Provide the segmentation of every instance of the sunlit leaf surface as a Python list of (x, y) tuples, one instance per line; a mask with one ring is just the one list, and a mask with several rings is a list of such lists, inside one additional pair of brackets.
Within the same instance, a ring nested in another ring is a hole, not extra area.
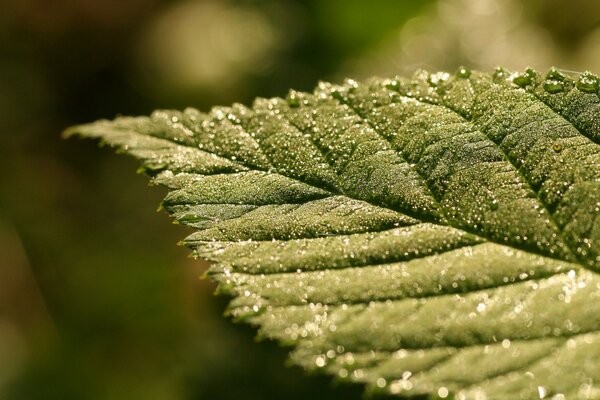
[(158, 111), (149, 117), (124, 117), (71, 128), (67, 133), (97, 138), (140, 159), (153, 181), (171, 189), (162, 206), (179, 222), (198, 229), (184, 241), (200, 258), (214, 262), (209, 274), (220, 283), (220, 289), (232, 295), (230, 314), (260, 327), (260, 335), (294, 346), (292, 359), (308, 369), (324, 370), (342, 379), (367, 383), (368, 389), (406, 396), (421, 395), (461, 399), (600, 398), (600, 143), (599, 78), (588, 73), (571, 78), (554, 69), (543, 75), (531, 70), (516, 74), (500, 69), (490, 74), (460, 69), (455, 74), (418, 72), (413, 78), (373, 79), (360, 83), (348, 79), (342, 86), (322, 82), (313, 93), (290, 92), (286, 99), (257, 99), (251, 109), (241, 105), (213, 108), (208, 115), (191, 108), (184, 111)]

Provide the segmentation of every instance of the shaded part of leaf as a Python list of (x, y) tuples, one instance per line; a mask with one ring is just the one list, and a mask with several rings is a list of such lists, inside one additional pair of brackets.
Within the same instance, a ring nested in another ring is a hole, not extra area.
[(274, 99), (269, 105), (272, 109), (310, 137), (319, 148), (337, 173), (340, 187), (350, 196), (392, 208), (424, 220), (440, 220), (436, 202), (418, 176), (401, 156), (390, 147), (389, 143), (378, 135), (372, 128), (346, 107), (329, 97), (300, 93), (296, 93), (303, 106), (291, 107), (284, 100)]
[[(570, 77), (562, 74), (556, 70), (552, 68), (545, 77), (536, 71), (530, 71), (534, 83), (526, 88), (529, 91), (551, 108), (556, 112), (572, 123), (581, 133), (596, 143), (600, 145), (600, 99), (597, 88), (596, 91), (582, 90), (577, 87), (577, 83)], [(583, 75), (580, 79), (585, 79), (586, 75), (597, 82), (599, 78), (588, 73)], [(548, 90), (548, 85), (553, 82), (559, 90)]]
[[(573, 203), (563, 200), (570, 191), (580, 191), (579, 187), (584, 188), (590, 195), (578, 205), (585, 208), (596, 207), (600, 204), (599, 190), (590, 190), (590, 186), (600, 188), (600, 146), (579, 133), (571, 124), (531, 94), (504, 81), (499, 84), (493, 84), (488, 76), (477, 73), (477, 78), (472, 80), (476, 93), (483, 93), (478, 98), (477, 106), (480, 123), (487, 126), (499, 135), (500, 145), (510, 155), (514, 155), (515, 160), (522, 160), (520, 170), (534, 190), (538, 189), (538, 196), (550, 214), (550, 218), (560, 227), (562, 236), (572, 252), (582, 264), (589, 268), (600, 269), (600, 236), (597, 229), (588, 231), (586, 236), (579, 230), (568, 229), (565, 219), (562, 215)], [(576, 220), (574, 226), (590, 225), (595, 220), (588, 215)], [(498, 110), (498, 104), (509, 102), (516, 109), (509, 113), (505, 110)], [(553, 211), (557, 217), (552, 216)]]
[(187, 204), (191, 205), (204, 204), (236, 204), (257, 205), (301, 203), (327, 197), (329, 193), (309, 185), (278, 175), (255, 171), (251, 171), (234, 174), (227, 174), (203, 176), (190, 176), (181, 189), (171, 191), (163, 202), (166, 208), (173, 206)]
[(177, 205), (168, 207), (168, 212), (171, 213), (175, 220), (179, 223), (199, 229), (208, 229), (220, 223), (221, 222), (238, 218), (256, 209), (261, 206), (247, 205), (225, 204), (201, 204), (197, 205)]
[[(560, 241), (557, 227), (552, 225), (539, 202), (504, 155), (492, 141), (456, 112), (444, 106), (425, 103), (414, 99), (390, 95), (384, 81), (360, 85), (352, 91), (346, 89), (343, 93), (346, 101), (375, 126), (389, 137), (395, 148), (415, 163), (415, 167), (426, 180), (433, 193), (437, 195), (443, 213), (452, 225), (478, 234), (492, 241), (509, 244), (527, 250), (535, 249), (539, 253), (565, 259), (571, 259), (565, 245)], [(371, 101), (374, 96), (377, 100)]]

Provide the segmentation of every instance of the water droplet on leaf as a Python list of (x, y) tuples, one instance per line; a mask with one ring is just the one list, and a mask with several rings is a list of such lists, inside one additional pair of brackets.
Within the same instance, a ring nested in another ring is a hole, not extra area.
[(287, 103), (289, 107), (294, 108), (296, 108), (300, 106), (300, 101), (298, 97), (297, 92), (292, 90), (288, 94), (286, 98)]
[(331, 92), (331, 96), (336, 99), (341, 101), (343, 100), (343, 96), (339, 89), (333, 89)]
[(527, 69), (524, 73), (518, 74), (517, 75), (513, 77), (513, 82), (517, 85), (523, 88), (532, 84), (535, 73), (532, 69)]
[(588, 93), (594, 93), (598, 91), (599, 86), (598, 77), (595, 76), (588, 72), (582, 74), (579, 79), (576, 85), (579, 90)]
[(565, 75), (558, 71), (557, 69), (553, 67), (549, 71), (546, 76), (546, 79), (551, 80), (559, 81), (563, 83), (566, 79)]
[(398, 91), (400, 88), (400, 84), (398, 80), (392, 79), (394, 80), (387, 80), (383, 83), (386, 88), (392, 90)]
[(494, 72), (493, 75), (494, 82), (495, 81), (499, 81), (507, 78), (507, 73), (505, 69), (501, 67), (497, 67)]
[(561, 144), (557, 143), (556, 143), (552, 145), (552, 149), (557, 153), (561, 152), (563, 148)]
[(543, 85), (544, 90), (549, 93), (553, 94), (563, 92), (564, 90), (564, 84), (560, 81), (552, 79), (553, 80), (546, 80)]
[(456, 72), (456, 76), (459, 78), (469, 78), (471, 75), (471, 70), (470, 70), (465, 67), (460, 66)]

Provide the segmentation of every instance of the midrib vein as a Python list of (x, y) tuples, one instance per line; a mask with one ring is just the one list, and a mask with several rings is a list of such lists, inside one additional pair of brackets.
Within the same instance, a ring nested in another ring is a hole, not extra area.
[[(440, 226), (450, 227), (469, 234), (478, 240), (491, 242), (510, 247), (530, 253), (563, 261), (572, 261), (553, 254), (545, 253), (529, 246), (517, 246), (514, 244), (501, 241), (492, 237), (481, 236), (481, 232), (466, 226), (453, 224), (447, 217), (443, 209), (439, 204), (439, 200), (434, 195), (426, 179), (417, 170), (412, 164), (408, 163), (410, 169), (421, 179), (421, 183), (424, 188), (428, 190), (431, 198), (434, 202), (436, 208), (447, 221), (430, 221), (426, 219), (421, 215), (413, 213), (410, 214), (405, 211), (398, 208), (393, 208), (367, 200), (359, 199), (349, 196), (348, 197), (365, 202), (374, 206), (393, 211), (403, 213), (418, 220)], [(298, 178), (293, 177), (245, 163), (238, 159), (233, 159), (231, 155), (220, 152), (212, 152), (205, 150), (200, 150), (207, 153), (216, 155), (222, 158), (255, 171), (261, 171), (269, 174), (278, 175), (286, 178), (327, 192), (331, 195), (339, 195), (343, 193), (330, 190), (310, 183)], [(395, 151), (402, 161), (406, 162), (406, 158), (378, 128), (365, 116), (345, 101), (337, 99), (331, 95), (332, 99), (337, 100), (339, 104), (347, 106), (349, 110), (356, 114), (363, 122), (369, 125), (374, 132), (389, 144), (391, 149)], [(457, 114), (464, 120), (474, 125), (474, 123), (452, 109), (444, 105), (424, 100), (415, 96), (408, 96), (401, 94), (405, 98), (409, 98), (418, 102), (441, 107)], [(272, 160), (264, 150), (260, 143), (244, 125), (231, 122), (232, 126), (236, 126), (254, 140), (261, 152), (272, 165)], [(179, 146), (195, 149), (197, 148), (176, 141), (172, 138), (168, 137), (158, 137), (152, 136), (158, 139), (164, 140)], [(203, 133), (186, 124), (186, 128), (191, 130), (196, 136)], [(562, 234), (562, 230), (557, 229), (558, 234)], [(534, 192), (539, 200), (539, 196), (535, 190)], [(572, 249), (568, 249), (572, 254)], [(295, 125), (291, 126), (298, 129)], [(530, 186), (529, 182), (525, 181)]]
[[(433, 191), (426, 178), (410, 163), (410, 167), (422, 181), (425, 186), (428, 190), (430, 195), (435, 202), (435, 205), (440, 214), (445, 217), (447, 223), (446, 225), (483, 238), (488, 241), (504, 245), (540, 255), (565, 261), (572, 261), (570, 260), (565, 260), (557, 255), (545, 253), (538, 251), (532, 251), (531, 247), (524, 246), (520, 247), (510, 243), (502, 242), (494, 238), (481, 236), (481, 232), (469, 227), (454, 225), (438, 202), (441, 201), (435, 196)], [(367, 124), (396, 151), (399, 156), (406, 162), (406, 158), (401, 150), (396, 147), (376, 125), (371, 122), (369, 118), (353, 106), (348, 102), (342, 99), (337, 99), (341, 104), (345, 105)], [(449, 107), (432, 102), (423, 101), (417, 97), (403, 96), (409, 98), (418, 102), (436, 106), (440, 106), (451, 111), (456, 114), (462, 119), (475, 127), (477, 127), (472, 121), (467, 119), (462, 115)], [(541, 200), (537, 191), (533, 190), (528, 180), (524, 180), (537, 198), (539, 203), (544, 207), (559, 234), (563, 235), (552, 215)], [(563, 238), (563, 242), (571, 255), (573, 252)], [(582, 267), (586, 268), (577, 257), (574, 257)], [(482, 132), (488, 139), (497, 146), (489, 137), (488, 135)], [(505, 152), (501, 149), (503, 156), (507, 158)], [(507, 159), (513, 167), (517, 169), (511, 161)], [(517, 170), (520, 176), (520, 172)]]
[[(510, 163), (523, 182), (526, 183), (529, 190), (534, 193), (539, 204), (543, 208), (549, 219), (559, 236), (566, 249), (573, 259), (564, 261), (576, 261), (580, 266), (596, 273), (598, 272), (593, 269), (589, 268), (585, 262), (579, 257), (577, 251), (571, 247), (565, 235), (564, 231), (557, 222), (547, 205), (542, 199), (538, 190), (535, 190), (530, 180), (523, 174), (521, 170), (503, 147), (495, 141), (486, 129), (475, 121), (478, 121), (466, 115), (455, 109), (446, 103), (443, 96), (439, 96), (443, 103), (438, 103), (421, 98), (416, 96), (398, 92), (404, 97), (422, 103), (443, 108), (450, 111), (461, 118), (464, 121), (470, 124), (479, 131), (500, 150), (505, 160)], [(552, 110), (559, 116), (561, 115)], [(555, 257), (561, 259), (563, 258)]]

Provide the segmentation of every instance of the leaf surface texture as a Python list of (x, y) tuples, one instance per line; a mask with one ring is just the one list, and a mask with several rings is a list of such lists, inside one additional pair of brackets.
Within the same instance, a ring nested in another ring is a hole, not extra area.
[(233, 299), (228, 312), (259, 327), (259, 334), (293, 346), (292, 360), (309, 369), (324, 370), (341, 378), (366, 383), (368, 390), (399, 395), (465, 399), (515, 399), (554, 398), (600, 399), (600, 193), (600, 102), (597, 77), (585, 72), (577, 80), (554, 69), (543, 75), (531, 70), (516, 74), (500, 69), (490, 74), (462, 69), (455, 74), (418, 72), (412, 78), (374, 79), (359, 83), (349, 79), (341, 86), (322, 82), (313, 93), (290, 92), (287, 98), (257, 99), (251, 108), (238, 104), (203, 113), (194, 109), (157, 111), (148, 117), (124, 117), (71, 128), (67, 133), (96, 138), (140, 159), (153, 181), (171, 189), (162, 206), (180, 223), (196, 228), (184, 241), (198, 257), (214, 263), (209, 273)]

